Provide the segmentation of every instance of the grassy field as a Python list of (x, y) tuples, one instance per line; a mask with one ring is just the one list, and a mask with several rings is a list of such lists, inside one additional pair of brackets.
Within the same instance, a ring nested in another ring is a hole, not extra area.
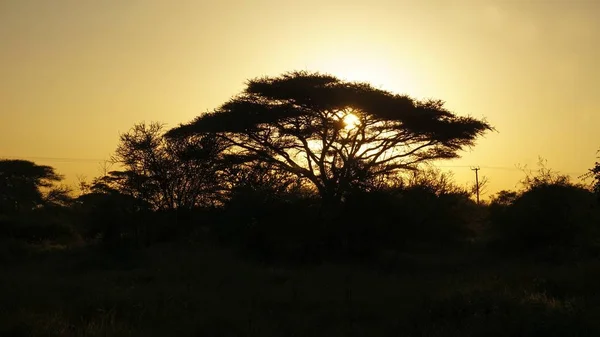
[(458, 253), (386, 254), (379, 265), (366, 266), (327, 264), (315, 267), (293, 268), (265, 266), (244, 259), (225, 249), (204, 244), (178, 243), (159, 245), (144, 250), (104, 252), (96, 248), (62, 249), (58, 247), (30, 248), (5, 241), (0, 257), (0, 336), (338, 336), (600, 336), (600, 261), (585, 261), (559, 266), (544, 265), (526, 260), (490, 258), (474, 248)]

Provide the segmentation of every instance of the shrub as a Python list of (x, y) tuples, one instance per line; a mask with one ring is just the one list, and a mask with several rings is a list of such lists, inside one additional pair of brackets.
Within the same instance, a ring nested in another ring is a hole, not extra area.
[(68, 243), (78, 239), (78, 234), (74, 228), (65, 217), (57, 216), (53, 216), (40, 209), (39, 211), (22, 214), (18, 216), (8, 217), (3, 217), (0, 221), (0, 237), (6, 239), (13, 239), (29, 243), (55, 242), (56, 243)]
[(563, 254), (569, 252), (579, 251), (593, 245), (598, 236), (599, 212), (592, 193), (583, 187), (562, 182), (538, 183), (519, 193), (513, 192), (503, 192), (490, 203), (490, 220), (495, 238), (499, 241), (501, 246), (518, 252), (531, 251), (543, 251)]

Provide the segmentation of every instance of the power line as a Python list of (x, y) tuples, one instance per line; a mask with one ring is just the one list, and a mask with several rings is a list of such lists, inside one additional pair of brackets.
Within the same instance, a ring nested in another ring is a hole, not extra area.
[[(518, 170), (520, 171), (521, 169), (514, 167), (510, 167), (490, 166), (478, 166), (478, 167), (486, 169), (506, 170)], [(435, 165), (436, 167), (441, 168), (473, 168), (473, 165)]]
[(65, 157), (50, 157), (28, 156), (0, 156), (0, 158), (9, 159), (15, 159), (47, 161), (52, 162), (75, 163), (81, 163), (85, 162), (92, 163), (104, 162), (108, 159), (91, 158), (87, 158)]
[[(478, 167), (483, 169), (498, 170), (519, 171), (523, 171), (527, 169), (525, 168), (511, 167), (491, 166), (478, 166)], [(471, 168), (474, 166), (472, 165), (434, 165), (435, 167), (440, 168)], [(566, 172), (556, 171), (556, 173), (560, 174), (564, 174), (578, 176), (586, 173), (584, 172)]]
[[(35, 160), (52, 162), (69, 163), (103, 163), (109, 161), (109, 159), (72, 157), (56, 157), (34, 156), (8, 156), (0, 156), (0, 159), (20, 159), (36, 161)], [(498, 170), (523, 171), (523, 169), (515, 167), (495, 166), (476, 166), (481, 169)], [(468, 168), (470, 169), (474, 167), (473, 165), (434, 165), (435, 167), (440, 168)], [(562, 172), (558, 171), (557, 173), (559, 173), (576, 176), (580, 176), (588, 172)]]

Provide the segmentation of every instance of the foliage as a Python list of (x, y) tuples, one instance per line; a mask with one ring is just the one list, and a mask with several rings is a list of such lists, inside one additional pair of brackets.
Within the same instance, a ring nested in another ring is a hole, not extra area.
[[(0, 214), (12, 214), (26, 211), (30, 211), (45, 204), (43, 188), (51, 188), (53, 184), (63, 179), (55, 171), (53, 167), (38, 165), (30, 161), (20, 160), (0, 160)], [(62, 194), (57, 192), (51, 195)]]
[(454, 180), (454, 176), (452, 172), (443, 172), (439, 169), (435, 168), (425, 168), (420, 170), (410, 172), (404, 179), (404, 185), (413, 188), (424, 188), (428, 189), (433, 193), (437, 195), (454, 194), (461, 194), (468, 195), (470, 192), (466, 189), (458, 186)]
[(45, 203), (45, 207), (63, 208), (68, 207), (72, 204), (73, 200), (72, 194), (73, 190), (69, 186), (63, 185), (54, 186), (48, 190), (45, 194), (44, 199)]
[[(263, 260), (288, 260), (292, 257), (288, 254), (296, 254), (290, 246), (299, 245), (302, 240), (310, 241), (316, 239), (305, 237), (311, 230), (313, 235), (319, 235), (320, 231), (315, 206), (314, 193), (297, 182), (296, 177), (267, 163), (237, 165), (230, 169), (228, 197), (223, 206), (219, 223), (214, 229), (217, 236), (223, 241), (233, 244), (247, 253), (250, 253)], [(310, 217), (313, 221), (304, 221)], [(297, 256), (293, 258), (302, 258)]]
[(592, 187), (594, 192), (597, 196), (599, 203), (600, 201), (600, 162), (596, 162), (594, 167), (588, 170), (589, 171), (580, 178), (588, 179), (592, 179), (593, 181), (593, 187)]
[[(513, 221), (511, 218), (511, 213), (510, 213), (515, 202), (520, 196), (520, 192), (506, 190), (502, 190), (492, 197), (489, 204), (488, 211), (488, 218), (495, 230), (499, 227), (502, 228)], [(496, 233), (496, 235), (502, 236), (503, 234)]]
[(33, 244), (42, 244), (50, 242), (60, 244), (69, 244), (79, 242), (79, 234), (71, 218), (67, 216), (67, 212), (49, 212), (45, 209), (37, 209), (33, 211), (23, 214), (10, 216), (0, 217), (0, 240), (16, 240), (22, 242)]
[(77, 198), (77, 205), (76, 210), (80, 216), (82, 234), (89, 240), (93, 242), (95, 239), (99, 239), (106, 244), (112, 244), (117, 243), (128, 237), (134, 236), (137, 239), (144, 227), (140, 222), (140, 215), (147, 211), (148, 205), (142, 201), (129, 195), (115, 191), (111, 193), (93, 192), (85, 194)]
[(568, 175), (561, 174), (547, 167), (547, 160), (539, 156), (538, 161), (538, 168), (535, 172), (529, 169), (525, 166), (521, 168), (525, 176), (521, 183), (521, 184), (525, 190), (530, 190), (541, 187), (553, 185), (560, 186), (571, 186), (572, 184)]
[(595, 167), (590, 171), (594, 176), (595, 183), (594, 184), (594, 191), (600, 198), (600, 163), (596, 162)]
[[(122, 184), (120, 172), (112, 171), (83, 186), (83, 193), (75, 201), (0, 218), (0, 281), (0, 335), (97, 336), (233, 335), (279, 336), (284, 335), (462, 336), (485, 335), (545, 336), (598, 335), (600, 298), (597, 294), (598, 260), (582, 253), (575, 256), (578, 262), (559, 265), (542, 264), (523, 253), (535, 250), (552, 252), (541, 257), (568, 257), (571, 251), (584, 249), (598, 239), (599, 213), (590, 191), (569, 182), (566, 177), (545, 168), (528, 176), (521, 191), (503, 191), (492, 199), (489, 209), (493, 232), (506, 249), (520, 253), (517, 257), (490, 255), (487, 247), (463, 242), (475, 235), (471, 227), (483, 207), (472, 202), (469, 190), (456, 185), (450, 175), (437, 170), (410, 171), (403, 175), (383, 176), (368, 181), (369, 188), (350, 188), (332, 222), (324, 222), (316, 191), (295, 175), (273, 164), (229, 161), (223, 171), (221, 204), (210, 212), (203, 208), (166, 210), (156, 208)], [(243, 253), (238, 255), (212, 241), (193, 241), (188, 232), (178, 230), (184, 223), (204, 228)], [(100, 238), (107, 245), (99, 249), (91, 245), (64, 250), (80, 232), (90, 245)], [(141, 249), (128, 249), (131, 243), (145, 247)]]
[[(387, 184), (380, 189), (369, 191), (356, 190), (348, 194), (342, 206), (329, 218), (323, 217), (323, 209), (314, 194), (291, 189), (294, 176), (284, 172), (278, 179), (247, 179), (239, 188), (235, 188), (223, 211), (224, 218), (215, 229), (219, 235), (243, 250), (267, 261), (277, 260), (289, 263), (313, 263), (329, 259), (371, 259), (387, 249), (411, 249), (420, 245), (447, 246), (456, 245), (471, 235), (477, 209), (467, 192), (454, 184), (449, 175), (436, 170), (415, 174), (397, 181), (396, 185)], [(258, 172), (265, 172), (262, 165)]]
[(455, 158), (462, 148), (473, 145), (476, 138), (492, 128), (488, 123), (469, 117), (459, 117), (444, 108), (442, 101), (418, 101), (375, 88), (366, 83), (346, 82), (329, 75), (304, 72), (291, 72), (278, 77), (253, 79), (249, 81), (244, 92), (223, 105), (215, 111), (201, 116), (188, 125), (184, 125), (170, 131), (169, 135), (174, 138), (178, 136), (214, 132), (230, 146), (230, 155), (241, 161), (270, 163), (281, 169), (311, 182), (325, 200), (338, 201), (350, 190), (363, 187), (364, 183), (378, 177), (406, 170), (414, 170), (419, 163), (437, 159)]
[(440, 246), (452, 246), (471, 236), (475, 224), (477, 211), (476, 206), (465, 190), (455, 185), (449, 176), (438, 171), (431, 171), (418, 174), (411, 174), (402, 185), (378, 191), (353, 193), (347, 200), (337, 230), (342, 238), (347, 230), (354, 231), (352, 245), (362, 247), (363, 251), (368, 250), (373, 254), (389, 249), (401, 250), (431, 245)]
[(168, 210), (179, 209), (189, 209), (202, 205), (210, 205), (220, 202), (222, 192), (220, 182), (222, 178), (223, 164), (219, 159), (224, 146), (218, 139), (209, 134), (175, 138), (166, 138), (163, 134), (163, 125), (158, 123), (147, 124), (141, 123), (135, 125), (129, 132), (122, 134), (113, 161), (123, 167), (125, 171), (114, 171), (110, 173), (110, 186), (125, 194), (130, 195), (146, 202), (154, 209)]
[(599, 237), (600, 210), (594, 201), (592, 193), (584, 187), (570, 182), (569, 177), (546, 168), (545, 161), (540, 160), (538, 174), (529, 173), (523, 181), (524, 190), (517, 192), (503, 191), (493, 198), (490, 205), (490, 218), (494, 234), (504, 245), (518, 252), (525, 251), (539, 251), (567, 256), (579, 253), (587, 247), (595, 245)]

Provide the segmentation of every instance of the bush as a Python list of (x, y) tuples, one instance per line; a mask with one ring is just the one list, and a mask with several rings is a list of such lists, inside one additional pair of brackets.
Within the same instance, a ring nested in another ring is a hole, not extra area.
[(563, 252), (561, 253), (580, 251), (592, 245), (598, 236), (599, 212), (594, 196), (590, 191), (582, 187), (562, 182), (547, 183), (537, 184), (520, 193), (510, 193), (504, 192), (492, 201), (490, 207), (490, 220), (494, 235), (504, 248), (509, 248), (517, 252), (532, 251)]
[(222, 210), (220, 219), (212, 229), (220, 242), (235, 246), (245, 254), (266, 262), (283, 262), (306, 263), (310, 261), (318, 261), (322, 250), (316, 248), (323, 239), (323, 229), (318, 219), (318, 201), (311, 196), (297, 193), (273, 190), (270, 186), (240, 186), (232, 191), (230, 198)]
[(149, 239), (149, 220), (153, 220), (153, 224), (159, 217), (151, 214), (146, 205), (136, 198), (126, 195), (118, 193), (89, 193), (78, 198), (76, 210), (79, 216), (80, 230), (85, 238), (91, 241), (99, 240), (103, 245), (138, 245), (147, 244)]
[(368, 260), (380, 255), (381, 251), (406, 249), (410, 247), (433, 247), (450, 246), (462, 242), (472, 234), (472, 226), (479, 209), (465, 191), (453, 185), (449, 177), (433, 171), (427, 175), (415, 175), (406, 183), (401, 183), (394, 187), (374, 188), (369, 191), (356, 190), (346, 195), (341, 206), (329, 208), (313, 195), (296, 190), (288, 190), (279, 187), (277, 183), (245, 180), (233, 189), (223, 211), (222, 222), (214, 229), (221, 241), (228, 242), (264, 260), (281, 260), (299, 262), (318, 262), (324, 259), (335, 259)]
[(476, 204), (463, 193), (455, 192), (437, 193), (427, 186), (412, 186), (391, 191), (372, 192), (355, 195), (348, 199), (342, 216), (344, 225), (354, 244), (361, 246), (360, 250), (371, 253), (385, 249), (401, 249), (413, 246), (443, 246), (456, 244), (471, 235), (470, 223), (475, 220), (471, 217), (477, 210)]
[(59, 216), (53, 216), (47, 213), (42, 210), (37, 211), (10, 217), (3, 217), (0, 221), (0, 238), (7, 239), (13, 239), (29, 243), (55, 242), (56, 243), (68, 243), (78, 239), (78, 234), (74, 228), (65, 217)]

